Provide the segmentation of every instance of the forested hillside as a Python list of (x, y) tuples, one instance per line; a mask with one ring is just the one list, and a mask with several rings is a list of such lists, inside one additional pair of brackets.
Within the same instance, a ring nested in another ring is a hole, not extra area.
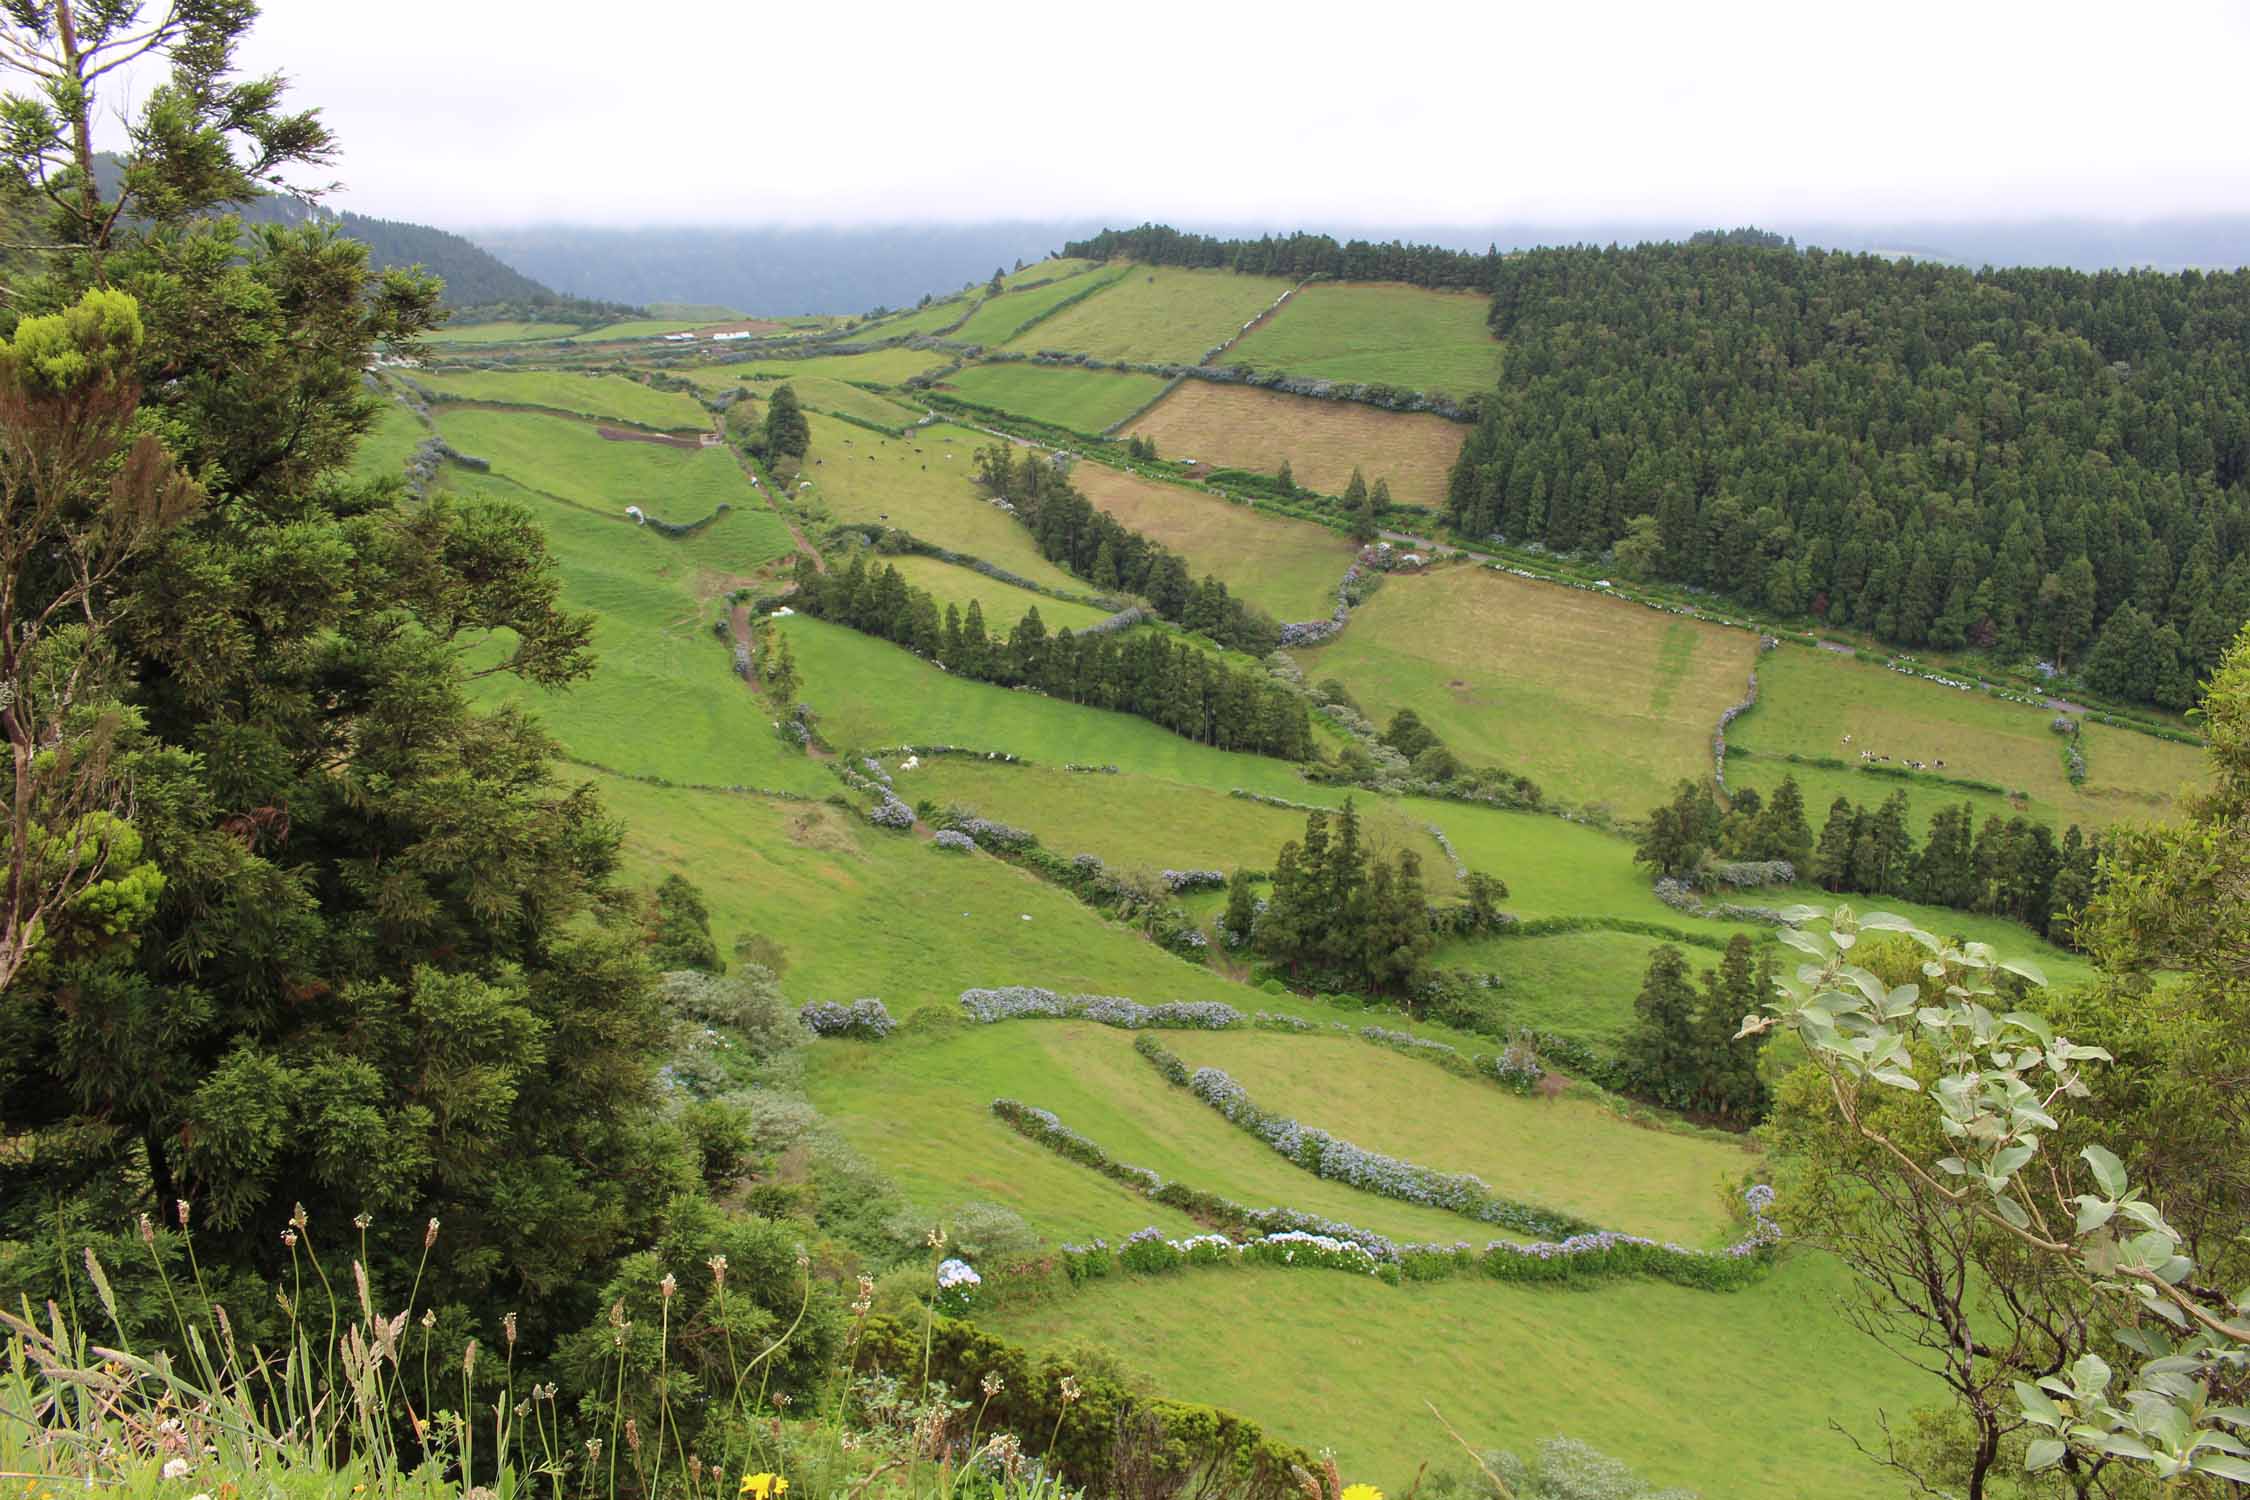
[(444, 306), (512, 314), (536, 314), (541, 318), (601, 323), (633, 315), (638, 310), (630, 305), (586, 300), (561, 294), (509, 266), (463, 236), (425, 225), (377, 218), (346, 212), (340, 217), (343, 233), (369, 246), (370, 265), (377, 270), (419, 266), (442, 278)]
[(2083, 674), (2097, 690), (2183, 708), (2250, 612), (2250, 276), (2012, 270), (1971, 273), (1919, 263), (1724, 243), (1540, 250), (1501, 262), (1490, 322), (1505, 347), (1501, 380), (1452, 475), (1446, 514), (1464, 534), (1582, 552), (1617, 548), (1619, 570), (1716, 590), (1784, 616), (1808, 614), (1906, 647), (2030, 652)]
[(1303, 278), (1318, 276), (1357, 281), (1394, 281), (1427, 287), (1489, 290), (1495, 283), (1501, 258), (1496, 247), (1481, 254), (1449, 249), (1439, 245), (1355, 240), (1340, 242), (1330, 235), (1299, 232), (1278, 238), (1269, 234), (1255, 240), (1217, 238), (1150, 223), (1131, 230), (1104, 230), (1089, 239), (1067, 244), (1063, 256), (1096, 261), (1120, 257), (1155, 265), (1229, 269), (1246, 274)]

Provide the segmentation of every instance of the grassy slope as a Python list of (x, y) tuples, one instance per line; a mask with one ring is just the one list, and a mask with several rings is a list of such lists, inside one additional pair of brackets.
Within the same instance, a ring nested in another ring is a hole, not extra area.
[(656, 390), (621, 376), (535, 370), (416, 372), (415, 383), (462, 399), (540, 406), (592, 417), (616, 418), (666, 430), (697, 431), (710, 427), (710, 415), (686, 394)]
[(1109, 612), (1097, 607), (1052, 598), (994, 580), (969, 568), (928, 557), (907, 555), (882, 560), (896, 566), (909, 583), (933, 594), (941, 613), (949, 603), (965, 611), (972, 599), (980, 604), (988, 631), (1009, 632), (1031, 608), (1036, 608), (1050, 633), (1065, 628), (1079, 630), (1106, 617)]
[(1135, 362), (1199, 363), (1208, 350), (1236, 333), (1292, 284), (1282, 279), (1236, 275), (1229, 271), (1133, 266), (1120, 282), (1023, 333), (1010, 348), (1061, 350)]
[(647, 514), (678, 525), (700, 520), (724, 502), (743, 512), (745, 524), (732, 534), (757, 544), (716, 559), (742, 573), (788, 549), (786, 534), (745, 479), (734, 457), (724, 448), (683, 448), (664, 444), (604, 439), (590, 423), (540, 414), (440, 408), (435, 414), (440, 430), (458, 451), (490, 461), (495, 472), (524, 486), (553, 494), (622, 519), (626, 506), (639, 504)]
[(570, 609), (595, 611), (597, 671), (587, 680), (555, 692), (496, 675), (478, 685), (485, 702), (516, 702), (538, 714), (574, 757), (633, 773), (689, 782), (770, 787), (824, 794), (832, 782), (802, 757), (786, 752), (771, 728), (771, 714), (733, 674), (731, 651), (708, 629), (717, 612), (713, 596), (733, 564), (789, 543), (769, 512), (737, 510), (694, 538), (677, 540), (550, 499), (497, 478), (451, 472), (446, 485), (453, 492), (520, 503), (541, 520), (564, 581), (563, 604)]
[[(952, 1010), (961, 988), (984, 983), (1039, 982), (1063, 989), (1126, 993), (1145, 1000), (1258, 998), (1104, 920), (1061, 891), (994, 859), (941, 852), (914, 836), (877, 829), (860, 815), (826, 804), (671, 788), (597, 776), (606, 802), (628, 824), (627, 866), (649, 880), (675, 868), (703, 886), (722, 952), (754, 932), (781, 944), (786, 959), (783, 986), (796, 999), (880, 996), (900, 1018), (932, 1004)], [(810, 789), (842, 790), (839, 782), (808, 758)]]
[(933, 334), (960, 320), (982, 293), (980, 288), (975, 292), (962, 293), (933, 301), (929, 306), (900, 314), (853, 331), (853, 339), (885, 339), (919, 333)]
[(1334, 643), (1297, 654), (1309, 680), (1341, 679), (1370, 717), (1383, 724), (1397, 708), (1412, 707), (1456, 752), (1472, 762), (1493, 761), (1533, 776), (1551, 795), (1575, 803), (1603, 802), (1633, 818), (1669, 793), (1676, 780), (1709, 773), (1709, 734), (1723, 708), (1741, 698), (1757, 650), (1754, 636), (1479, 569), (1455, 567), (1389, 579)]
[(791, 385), (801, 404), (807, 410), (855, 417), (896, 431), (908, 428), (923, 415), (922, 409), (908, 407), (844, 381), (827, 376), (793, 374), (786, 379), (755, 378), (743, 382), (743, 388), (762, 401), (785, 383)]
[(1238, 754), (1196, 744), (1140, 718), (948, 676), (902, 649), (843, 627), (799, 616), (783, 621), (805, 679), (804, 696), (823, 714), (823, 733), (837, 747), (946, 743), (1014, 753), (1045, 765), (1118, 763), (1123, 769), (1220, 789), (1241, 786), (1293, 796), (1302, 786), (1290, 764), (1270, 758)]
[(1087, 586), (1042, 558), (1027, 528), (985, 500), (970, 474), (974, 448), (991, 440), (979, 433), (943, 424), (923, 429), (905, 439), (893, 439), (817, 415), (810, 419), (813, 437), (812, 455), (825, 461), (805, 471), (815, 488), (805, 494), (815, 497), (839, 520), (886, 523), (944, 547), (989, 561), (1017, 574), (1051, 586), (1078, 592)]
[(421, 336), (423, 341), (438, 344), (473, 343), (491, 343), (550, 340), (574, 335), (580, 332), (576, 324), (520, 321), (496, 321), (448, 325)]
[(402, 478), (405, 464), (431, 432), (412, 412), (396, 400), (386, 400), (378, 413), (374, 425), (362, 439), (354, 456), (351, 472), (361, 478)]
[[(2055, 823), (2100, 827), (2119, 820), (2165, 817), (2174, 793), (2203, 774), (2200, 750), (2101, 725), (2085, 725), (2083, 750), (2090, 775), (2084, 787), (2072, 787), (2066, 778), (2050, 711), (1951, 689), (1813, 648), (1789, 645), (1766, 655), (1759, 663), (1761, 703), (1729, 729), (1730, 742), (1756, 751), (1835, 757), (1857, 767), (1861, 750), (1890, 756), (1893, 766), (1908, 758), (1946, 762), (1942, 775), (1986, 781), (2028, 794), (2030, 813)], [(1916, 806), (1918, 826), (1937, 805), (1970, 799), (1984, 812), (2008, 812), (1990, 795), (1848, 772), (1826, 771), (1816, 815), (1839, 790), (1862, 802), (1877, 802), (1902, 785)], [(1770, 766), (1751, 760), (1752, 785), (1821, 768)]]
[[(902, 797), (965, 805), (1038, 834), (1044, 846), (1062, 854), (1094, 853), (1110, 865), (1127, 868), (1270, 869), (1281, 843), (1302, 837), (1305, 819), (1301, 813), (1144, 776), (1073, 773), (1049, 766), (1014, 766), (943, 757), (906, 773), (892, 766)], [(1423, 862), (1425, 880), (1433, 893), (1447, 894), (1453, 887), (1451, 868), (1421, 822), (1401, 803), (1362, 796), (1357, 799), (1366, 843), (1379, 850), (1410, 848)], [(1344, 795), (1339, 789), (1307, 785), (1295, 800), (1340, 806)], [(1118, 817), (1119, 806), (1132, 806), (1133, 816)]]
[(1460, 1280), (1397, 1290), (1365, 1278), (1315, 1271), (1189, 1271), (1159, 1281), (1109, 1279), (1054, 1303), (1009, 1311), (985, 1320), (1002, 1335), (1039, 1344), (1092, 1338), (1154, 1376), (1169, 1395), (1232, 1407), (1305, 1446), (1333, 1446), (1346, 1473), (1404, 1494), (1421, 1462), (1458, 1467), (1459, 1455), (1424, 1403), (1430, 1400), (1475, 1443), (1526, 1451), (1557, 1432), (1584, 1438), (1659, 1482), (1694, 1486), (1715, 1500), (1877, 1500), (1899, 1490), (1828, 1425), (1839, 1420), (1868, 1438), (1878, 1407), (1898, 1415), (1942, 1397), (1935, 1385), (1845, 1326), (1835, 1308), (1846, 1282), (1835, 1263), (1808, 1253), (1786, 1260), (1771, 1279), (1742, 1293), (1718, 1296), (1657, 1283), (1629, 1283), (1586, 1294)]
[[(1008, 1097), (1051, 1110), (1120, 1159), (1254, 1206), (1289, 1206), (1346, 1220), (1389, 1236), (1445, 1242), (1492, 1239), (1489, 1229), (1453, 1214), (1387, 1199), (1307, 1174), (1182, 1090), (1164, 1083), (1132, 1049), (1132, 1034), (1083, 1022), (1030, 1021), (970, 1029), (954, 1037), (904, 1048), (825, 1045), (815, 1048), (806, 1080), (811, 1098), (855, 1146), (898, 1178), (917, 1202), (939, 1204), (993, 1196), (1017, 1209), (1043, 1234), (1066, 1239), (1099, 1235), (1113, 1241), (1164, 1216), (1135, 1195), (1103, 1193), (1102, 1217), (1079, 1218), (1066, 1208), (1065, 1182), (1094, 1174), (1017, 1138), (988, 1111), (994, 1097)], [(994, 960), (992, 982), (1044, 983), (1038, 973), (1010, 973)], [(1255, 1033), (1258, 1039), (1285, 1046), (1300, 1039)], [(1202, 989), (1204, 998), (1221, 998), (1215, 980)], [(1613, 1128), (1639, 1138), (1644, 1133), (1616, 1123)]]
[(1097, 434), (1141, 409), (1163, 391), (1162, 377), (1130, 372), (1094, 371), (1067, 367), (1051, 368), (1020, 362), (969, 366), (949, 377), (945, 385), (964, 399), (1084, 433)]
[(1337, 586), (1355, 553), (1348, 539), (1323, 527), (1260, 513), (1201, 491), (1156, 482), (1091, 463), (1076, 466), (1072, 481), (1100, 508), (1110, 512), (1129, 528), (1148, 534), (1187, 557), (1194, 573), (1214, 573), (1235, 593), (1283, 621), (1326, 618), (1333, 609)]
[(1075, 275), (1102, 266), (1102, 262), (1076, 258), (1058, 257), (1040, 261), (1008, 275), (1003, 280), (1003, 286), (1014, 288), (1038, 281), (1052, 280)]
[(1225, 356), (1226, 363), (1344, 382), (1386, 384), (1408, 389), (1464, 395), (1489, 389), (1498, 376), (1500, 347), (1485, 325), (1491, 299), (1479, 293), (1438, 291), (1396, 284), (1314, 283), (1294, 295), (1268, 323), (1248, 335)]
[(987, 296), (961, 328), (948, 337), (967, 343), (999, 346), (1057, 306), (1094, 288), (1093, 295), (1100, 295), (1099, 289), (1126, 273), (1105, 271), (1091, 276), (1073, 276), (1020, 291), (1008, 290), (997, 296)]
[[(1288, 1036), (1250, 1031), (1178, 1034), (1165, 1040), (1191, 1067), (1216, 1066), (1230, 1073), (1259, 1103), (1371, 1149), (1440, 1169), (1476, 1173), (1498, 1193), (1563, 1209), (1609, 1227), (1697, 1246), (1731, 1242), (1732, 1219), (1722, 1193), (1755, 1164), (1753, 1155), (1739, 1144), (1630, 1126), (1588, 1098), (1521, 1098), (1488, 1081), (1456, 1076), (1430, 1063), (1344, 1036)], [(1489, 1239), (1472, 1224), (1457, 1232), (1455, 1238)]]
[(1432, 506), (1442, 503), (1451, 466), (1469, 429), (1433, 415), (1387, 412), (1368, 406), (1296, 396), (1244, 386), (1188, 380), (1128, 428), (1128, 433), (1153, 438), (1166, 458), (1197, 458), (1205, 464), (1274, 473), (1286, 459), (1297, 483), (1324, 494), (1341, 495), (1355, 466), (1362, 470), (1369, 485), (1386, 478), (1396, 502)]
[(894, 385), (950, 362), (950, 358), (940, 353), (903, 348), (888, 348), (855, 355), (817, 355), (799, 359), (764, 358), (735, 363), (676, 367), (673, 372), (705, 388), (723, 389), (751, 379), (790, 378), (809, 376)]

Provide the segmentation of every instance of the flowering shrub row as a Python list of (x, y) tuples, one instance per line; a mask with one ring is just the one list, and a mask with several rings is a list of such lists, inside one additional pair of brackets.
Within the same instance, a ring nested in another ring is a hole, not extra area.
[(1791, 925), (1781, 910), (1767, 906), (1726, 903), (1711, 905), (1704, 903), (1685, 882), (1675, 877), (1665, 876), (1654, 882), (1653, 894), (1667, 905), (1694, 916), (1721, 920), (1748, 921), (1781, 926)]
[(1694, 875), (1697, 884), (1706, 886), (1719, 885), (1741, 888), (1790, 885), (1796, 882), (1797, 872), (1793, 862), (1785, 859), (1731, 861), (1707, 858), (1698, 862)]
[(1725, 779), (1727, 754), (1726, 731), (1733, 721), (1756, 706), (1759, 693), (1757, 675), (1755, 671), (1749, 674), (1747, 694), (1741, 701), (1723, 710), (1713, 735), (1714, 778), (1722, 795), (1728, 794)]
[(1457, 880), (1465, 882), (1469, 875), (1469, 869), (1442, 828), (1434, 823), (1429, 823), (1424, 826), (1452, 866)]
[[(1269, 1264), (1327, 1266), (1371, 1273), (1393, 1285), (1476, 1273), (1512, 1281), (1574, 1281), (1644, 1274), (1704, 1290), (1730, 1290), (1746, 1284), (1771, 1258), (1763, 1253), (1779, 1242), (1779, 1230), (1765, 1214), (1774, 1199), (1771, 1187), (1756, 1185), (1744, 1195), (1752, 1226), (1742, 1241), (1719, 1252), (1706, 1252), (1609, 1231), (1592, 1231), (1549, 1242), (1491, 1241), (1479, 1252), (1464, 1240), (1451, 1245), (1399, 1243), (1364, 1228), (1282, 1208), (1252, 1209), (1216, 1195), (1165, 1181), (1148, 1169), (1113, 1161), (1099, 1145), (1065, 1125), (1051, 1112), (999, 1098), (991, 1106), (995, 1114), (1028, 1138), (1164, 1204), (1238, 1236), (1232, 1243), (1212, 1234), (1172, 1243), (1152, 1228), (1136, 1233), (1115, 1250), (1103, 1240), (1061, 1246), (1066, 1274), (1074, 1285), (1122, 1269), (1154, 1274), (1190, 1264)], [(1270, 1256), (1258, 1247), (1274, 1247), (1282, 1253)]]
[(802, 1007), (798, 1014), (800, 1022), (818, 1036), (831, 1037), (836, 1036), (880, 1040), (896, 1029), (895, 1021), (879, 998), (860, 998), (848, 1006), (832, 1001), (811, 1002)]
[(945, 828), (934, 835), (933, 844), (937, 849), (964, 852), (974, 852), (978, 846), (973, 838), (965, 833)]
[(1161, 879), (1174, 894), (1183, 894), (1204, 889), (1223, 889), (1227, 884), (1227, 874), (1223, 871), (1214, 869), (1186, 870), (1165, 869), (1161, 873)]
[(1242, 1026), (1244, 1019), (1240, 1011), (1221, 1002), (1174, 1002), (1149, 1007), (1119, 996), (1065, 995), (1039, 987), (1009, 986), (996, 988), (972, 988), (961, 993), (960, 1002), (970, 1021), (980, 1024), (1031, 1018), (1085, 1019), (1126, 1030), (1154, 1028), (1225, 1030)]
[(1015, 852), (1037, 845), (1037, 837), (1029, 831), (981, 816), (973, 809), (955, 804), (946, 807), (936, 821), (940, 827), (974, 838), (979, 847)]
[[(1370, 1151), (1289, 1118), (1262, 1111), (1235, 1080), (1217, 1068), (1200, 1068), (1187, 1075), (1186, 1087), (1207, 1104), (1299, 1166), (1315, 1174), (1388, 1197), (1455, 1212), (1477, 1220), (1540, 1235), (1570, 1235), (1594, 1230), (1597, 1226), (1555, 1210), (1498, 1197), (1474, 1174), (1446, 1173)], [(1147, 1036), (1136, 1041), (1136, 1049), (1175, 1083), (1186, 1066)]]

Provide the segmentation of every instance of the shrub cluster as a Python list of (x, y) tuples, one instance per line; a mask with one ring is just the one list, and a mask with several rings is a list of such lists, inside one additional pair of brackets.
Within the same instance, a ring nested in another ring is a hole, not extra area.
[(1028, 831), (981, 816), (973, 809), (957, 804), (948, 804), (935, 821), (939, 827), (973, 839), (979, 847), (1008, 852), (1019, 852), (1037, 844), (1037, 837)]
[(943, 829), (936, 833), (932, 841), (935, 848), (943, 850), (963, 852), (974, 852), (978, 847), (977, 843), (969, 834), (951, 829)]
[(875, 998), (860, 998), (847, 1005), (832, 1001), (811, 1002), (801, 1008), (797, 1016), (801, 1024), (818, 1036), (881, 1040), (896, 1030), (896, 1023), (882, 1002)]
[(1147, 1007), (1123, 997), (1078, 994), (1066, 995), (1039, 987), (1012, 986), (995, 988), (972, 988), (961, 993), (960, 1002), (970, 1021), (980, 1024), (1031, 1018), (1084, 1019), (1125, 1030), (1159, 1029), (1224, 1030), (1240, 1027), (1245, 1021), (1240, 1011), (1221, 1002), (1176, 1002)]
[(1185, 894), (1193, 891), (1225, 888), (1229, 879), (1224, 871), (1214, 869), (1192, 870), (1164, 869), (1160, 875), (1167, 888), (1175, 894)]

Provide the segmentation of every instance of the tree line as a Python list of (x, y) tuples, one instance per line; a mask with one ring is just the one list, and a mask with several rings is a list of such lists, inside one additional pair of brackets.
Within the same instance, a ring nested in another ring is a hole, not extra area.
[(970, 680), (1031, 688), (1066, 701), (1135, 714), (1200, 743), (1298, 760), (1313, 753), (1309, 716), (1302, 702), (1277, 683), (1216, 661), (1205, 649), (1154, 630), (1075, 634), (1067, 628), (1050, 634), (1034, 605), (1004, 639), (989, 634), (979, 601), (972, 600), (966, 612), (950, 603), (941, 611), (931, 593), (909, 585), (893, 564), (871, 569), (863, 552), (839, 571), (823, 574), (805, 557), (797, 562), (794, 604), (804, 612), (894, 642)]
[(1536, 250), (1499, 263), (1489, 324), (1510, 354), (1450, 477), (1446, 516), (1461, 534), (1577, 552), (1615, 551), (1620, 572), (1718, 591), (1777, 615), (1851, 626), (1903, 647), (1987, 651), (2004, 662), (2035, 655), (2119, 695), (2184, 708), (2250, 613), (2250, 274), (2081, 273), (2037, 268), (1970, 272), (1913, 261), (1722, 242)]
[(1734, 1043), (1743, 1016), (1758, 1012), (1773, 993), (1777, 967), (1771, 947), (1754, 960), (1751, 939), (1739, 933), (1731, 938), (1720, 964), (1695, 983), (1681, 950), (1667, 943), (1654, 950), (1635, 1002), (1635, 1022), (1620, 1052), (1635, 1091), (1665, 1106), (1745, 1124), (1763, 1117), (1769, 1093), (1757, 1069), (1757, 1049)]
[(1672, 802), (1652, 811), (1637, 846), (1635, 860), (1673, 877), (1712, 876), (1717, 862), (1789, 860), (1797, 878), (1834, 893), (1882, 896), (2009, 918), (2059, 944), (2075, 947), (2074, 918), (2099, 892), (2101, 841), (2072, 824), (2058, 841), (2049, 826), (2023, 817), (1988, 816), (1979, 826), (1970, 803), (1938, 809), (1918, 847), (1910, 828), (1908, 794), (1901, 788), (1872, 809), (1839, 795), (1831, 805), (1817, 841), (1811, 835), (1795, 778), (1785, 778), (1768, 801), (1749, 788), (1734, 794), (1731, 808), (1722, 810), (1707, 785), (1683, 780)]
[(1274, 650), (1280, 639), (1279, 627), (1264, 613), (1231, 594), (1217, 577), (1191, 578), (1186, 561), (1159, 542), (1129, 528), (1098, 508), (1071, 484), (1064, 469), (1035, 450), (998, 441), (974, 453), (975, 477), (1031, 530), (1043, 556), (1101, 589), (1145, 597), (1159, 616), (1227, 645), (1260, 656)]
[(1181, 231), (1169, 226), (1148, 223), (1131, 230), (1106, 229), (1088, 239), (1065, 244), (1063, 256), (1095, 260), (1122, 258), (1154, 265), (1225, 269), (1241, 273), (1301, 280), (1314, 276), (1351, 281), (1391, 281), (1432, 288), (1489, 291), (1496, 284), (1502, 259), (1495, 245), (1482, 253), (1458, 251), (1435, 245), (1355, 240), (1340, 242), (1328, 235), (1303, 233), (1247, 239), (1224, 239)]

